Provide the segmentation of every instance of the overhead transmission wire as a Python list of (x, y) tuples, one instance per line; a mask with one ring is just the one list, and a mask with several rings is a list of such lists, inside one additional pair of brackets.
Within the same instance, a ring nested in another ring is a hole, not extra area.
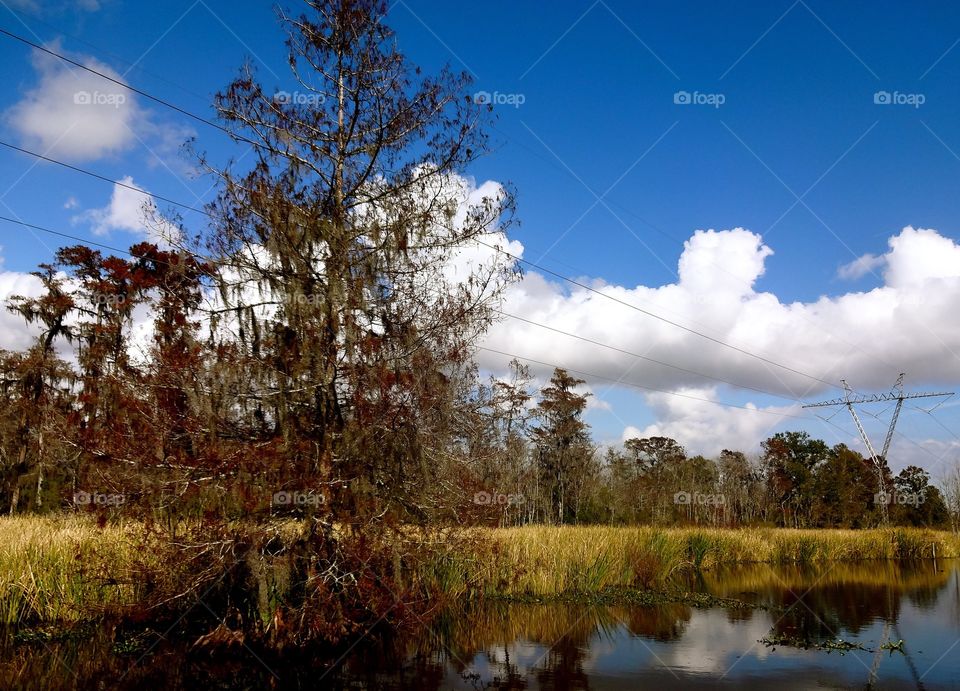
[[(836, 382), (831, 382), (778, 362), (696, 330), (598, 290), (531, 261), (519, 257), (499, 247), (477, 240), (478, 243), (503, 254), (520, 263), (528, 265), (580, 288), (599, 295), (651, 317), (715, 343), (784, 370), (838, 389)], [(241, 141), (260, 148), (262, 144), (238, 134), (215, 122), (191, 112), (157, 96), (121, 81), (17, 34), (0, 28), (1, 34), (41, 51), (166, 107), (191, 119), (222, 131), (234, 140)], [(174, 205), (210, 216), (209, 212), (191, 205), (175, 201), (105, 177), (0, 141), (7, 147), (91, 176)], [(569, 333), (513, 315), (506, 315), (573, 337), (669, 367), (719, 381), (727, 384), (794, 401), (798, 400), (747, 386), (738, 384), (663, 362)], [(121, 249), (0, 215), (2, 220), (58, 236), (75, 240), (114, 251), (129, 254)], [(633, 212), (617, 205), (624, 212), (634, 216), (659, 233), (679, 243), (679, 240)], [(698, 399), (709, 403), (759, 412), (773, 412), (704, 399)], [(660, 390), (633, 384), (637, 387), (690, 398), (697, 398), (684, 394)], [(932, 413), (928, 412), (938, 425), (959, 439), (958, 435), (941, 423)], [(843, 428), (818, 416), (822, 420), (847, 433)], [(876, 359), (881, 358), (857, 346)], [(801, 419), (814, 419), (804, 416), (789, 416)], [(595, 375), (588, 375), (600, 379), (605, 378)], [(208, 259), (192, 254), (197, 258)]]
[[(628, 302), (609, 295), (529, 260), (518, 257), (497, 246), (478, 241), (478, 243), (506, 255), (515, 261), (528, 265), (584, 289), (605, 297), (637, 311), (710, 341), (790, 372), (836, 388), (836, 384), (745, 349), (686, 326)], [(233, 139), (260, 146), (258, 142), (250, 140), (213, 121), (196, 114), (148, 92), (121, 81), (17, 34), (1, 28), (0, 33), (59, 59), (108, 81), (192, 119), (224, 132)], [(210, 216), (209, 212), (184, 203), (175, 201), (105, 177), (3, 142), (7, 147), (57, 164), (127, 188), (133, 191), (197, 212)], [(754, 390), (769, 395), (769, 392), (731, 382), (632, 353), (627, 353), (637, 357), (743, 388)], [(676, 239), (638, 216), (641, 221), (668, 237)], [(53, 231), (57, 235), (74, 238), (74, 236)], [(40, 228), (27, 223), (19, 222), (27, 227)], [(607, 344), (595, 343), (604, 347), (616, 348)], [(546, 325), (535, 324), (544, 328), (556, 330)], [(9, 221), (17, 221), (3, 217)]]
[[(633, 382), (628, 382), (589, 372), (537, 360), (528, 357), (512, 354), (478, 345), (478, 349), (511, 357), (528, 362), (556, 368), (560, 368), (598, 380), (611, 382), (634, 388), (713, 404), (719, 406), (800, 419), (812, 420), (814, 418), (783, 413), (729, 403), (649, 386)], [(103, 243), (89, 241), (84, 238), (5, 216), (0, 214), (0, 221), (5, 221), (57, 236), (90, 244), (98, 247), (129, 256), (133, 256), (129, 251)], [(615, 348), (590, 339), (584, 339), (606, 347)], [(711, 376), (689, 370), (684, 370), (694, 374), (698, 374), (709, 378)], [(742, 388), (749, 388), (730, 382), (731, 386)], [(763, 392), (773, 396), (787, 398), (770, 392)], [(158, 259), (158, 263), (169, 264), (171, 263)], [(677, 367), (668, 363), (659, 363), (671, 367)], [(201, 259), (205, 259), (198, 255), (191, 255)], [(581, 337), (574, 335), (577, 339)]]
[(109, 178), (105, 176), (30, 150), (20, 147), (0, 139), (0, 146), (10, 149), (65, 168), (126, 189), (170, 204), (214, 218), (212, 214), (206, 210), (157, 194), (149, 192), (133, 185)]
[[(646, 315), (720, 345), (784, 370), (838, 389), (837, 384), (804, 372), (691, 328), (628, 302), (614, 297), (531, 261), (516, 256), (501, 248), (478, 240), (478, 243), (500, 252), (516, 261), (529, 265), (572, 284), (612, 300)], [(232, 138), (257, 146), (263, 146), (258, 143), (241, 136), (220, 124), (184, 109), (172, 103), (80, 63), (26, 38), (0, 27), (0, 33), (102, 78), (195, 120), (222, 131)]]
[[(610, 295), (529, 260), (517, 256), (499, 247), (477, 240), (478, 243), (503, 254), (515, 261), (533, 267), (550, 275), (692, 334), (784, 370), (832, 387), (837, 387), (836, 383), (825, 380), (691, 328), (633, 304)], [(143, 90), (121, 81), (17, 34), (0, 27), (0, 33), (88, 72), (192, 119), (219, 130), (234, 139), (258, 147), (262, 145), (223, 126)], [(507, 316), (587, 342), (681, 371), (760, 393), (799, 402), (799, 400), (746, 385), (740, 384), (634, 353), (515, 315), (503, 313)], [(208, 211), (133, 186), (5, 142), (0, 142), (3, 146), (38, 158), (176, 206), (212, 217)], [(4, 216), (0, 216), (2, 220), (43, 232), (126, 254), (130, 252), (101, 243)], [(627, 385), (662, 393), (690, 398), (728, 407), (787, 416), (769, 411), (730, 404), (635, 384)], [(625, 210), (659, 233), (676, 241), (674, 237), (629, 210)], [(931, 414), (935, 421), (951, 434), (956, 435)], [(609, 378), (580, 372), (600, 380)], [(213, 260), (191, 253), (196, 259)], [(788, 416), (800, 419), (814, 419), (804, 416)]]
[[(689, 369), (570, 332), (524, 317), (501, 310), (495, 309), (494, 311), (506, 317), (523, 322), (598, 346), (666, 367), (726, 384), (770, 396), (800, 402), (798, 398), (786, 396), (748, 385), (741, 384), (705, 373)], [(145, 196), (197, 212), (212, 218), (214, 216), (204, 209), (197, 208), (170, 198), (155, 194), (134, 186), (113, 180), (108, 177), (11, 144), (0, 139), (0, 145), (8, 148), (66, 168), (72, 171), (83, 174), (108, 183), (115, 184)], [(0, 215), (0, 219), (12, 222), (15, 220)], [(83, 241), (83, 239), (62, 234), (66, 237)], [(113, 251), (122, 251), (120, 249), (102, 246)], [(36, 226), (28, 225), (27, 227), (38, 229)], [(203, 258), (209, 262), (214, 260)]]
[[(725, 379), (672, 364), (572, 333), (523, 317), (499, 310), (494, 310), (508, 317), (606, 348), (667, 367), (737, 387), (763, 394), (799, 402), (798, 398), (786, 396), (748, 385), (741, 384)], [(115, 181), (104, 175), (29, 150), (0, 140), (0, 146), (64, 167), (74, 172), (86, 175), (106, 183), (117, 184), (136, 193), (200, 213), (212, 218), (212, 214), (206, 210), (123, 183)], [(638, 307), (622, 302), (645, 313), (708, 339), (723, 343), (710, 336), (684, 326)], [(515, 261), (526, 261), (493, 245), (477, 240), (478, 243), (499, 251)], [(549, 271), (554, 275), (589, 289), (589, 287), (543, 267), (527, 262), (544, 271)], [(51, 231), (0, 215), (0, 219), (16, 223), (39, 230)], [(85, 239), (58, 232), (53, 233), (81, 241)], [(197, 258), (210, 262), (216, 261), (199, 255), (193, 255)], [(791, 369), (794, 373), (803, 374), (796, 370)], [(610, 297), (603, 293), (598, 294)], [(823, 380), (818, 380), (828, 384)]]

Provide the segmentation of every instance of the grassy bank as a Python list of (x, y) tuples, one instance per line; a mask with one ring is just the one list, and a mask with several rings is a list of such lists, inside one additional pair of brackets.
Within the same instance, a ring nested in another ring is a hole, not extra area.
[[(899, 528), (864, 530), (710, 529), (630, 527), (535, 527), (503, 529), (470, 529), (457, 532), (453, 548), (450, 541), (435, 542), (435, 557), (415, 566), (405, 577), (418, 582), (427, 590), (455, 597), (476, 596), (541, 597), (570, 593), (595, 593), (608, 588), (661, 588), (680, 575), (713, 570), (726, 565), (758, 563), (796, 564), (955, 557), (960, 556), (960, 536), (948, 532)], [(143, 528), (137, 523), (101, 526), (88, 519), (77, 517), (1, 517), (0, 522), (0, 625), (33, 622), (70, 622), (98, 615), (106, 607), (137, 604), (143, 594), (144, 580), (171, 574), (162, 549), (144, 551)], [(278, 562), (263, 561), (264, 568), (278, 567)], [(296, 533), (296, 524), (286, 527)]]
[(447, 593), (519, 596), (547, 596), (567, 592), (594, 592), (610, 587), (659, 587), (679, 573), (712, 569), (724, 565), (759, 563), (787, 564), (843, 561), (949, 558), (960, 557), (960, 536), (948, 532), (906, 528), (859, 530), (801, 530), (764, 528), (718, 529), (627, 527), (554, 527), (536, 526), (480, 531), (489, 550), (484, 554), (447, 556), (435, 565), (435, 578)]
[(136, 525), (111, 525), (99, 527), (89, 520), (76, 517), (49, 518), (33, 517), (0, 517), (0, 624), (13, 624), (36, 621), (74, 622), (97, 613), (104, 607), (135, 602), (139, 594), (124, 576), (143, 555), (136, 552), (132, 538), (139, 529)]

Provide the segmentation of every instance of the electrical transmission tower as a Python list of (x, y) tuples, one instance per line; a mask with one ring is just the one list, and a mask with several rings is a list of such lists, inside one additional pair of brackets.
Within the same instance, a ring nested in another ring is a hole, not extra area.
[[(896, 383), (889, 393), (864, 395), (855, 393), (845, 380), (841, 380), (844, 388), (844, 397), (805, 405), (802, 408), (812, 408), (846, 406), (853, 420), (878, 475), (880, 494), (887, 498), (891, 496), (887, 491), (884, 468), (896, 425), (904, 400), (935, 397), (948, 397), (954, 395), (950, 392), (922, 392), (904, 393), (903, 386), (904, 373), (900, 373)], [(881, 453), (878, 455), (863, 426), (854, 406), (878, 402), (895, 402), (894, 412), (891, 418)], [(884, 524), (888, 522), (888, 504), (885, 500), (880, 502)]]

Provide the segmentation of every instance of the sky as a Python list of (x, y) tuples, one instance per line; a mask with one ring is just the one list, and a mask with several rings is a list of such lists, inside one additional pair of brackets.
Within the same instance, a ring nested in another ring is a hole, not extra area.
[[(531, 264), (506, 296), (503, 311), (511, 314), (489, 332), (484, 346), (528, 358), (541, 382), (555, 364), (578, 372), (591, 396), (587, 416), (597, 440), (608, 445), (632, 436), (671, 435), (695, 453), (715, 454), (727, 447), (758, 453), (761, 440), (778, 431), (797, 429), (865, 451), (847, 411), (808, 410), (800, 403), (839, 397), (841, 378), (862, 394), (888, 390), (903, 371), (907, 390), (960, 390), (960, 193), (960, 6), (949, 3), (782, 1), (727, 3), (614, 1), (499, 2), (462, 12), (448, 2), (396, 0), (387, 16), (402, 51), (429, 74), (446, 65), (472, 76), (474, 96), (494, 103), (493, 151), (464, 173), (472, 186), (507, 185), (516, 192), (519, 224), (508, 230), (513, 246)], [(0, 215), (122, 248), (151, 235), (136, 187), (196, 207), (211, 199), (215, 189), (180, 146), (189, 138), (215, 162), (243, 161), (247, 153), (210, 126), (74, 67), (6, 35), (0, 35), (0, 141), (96, 172), (114, 185), (0, 146)], [(145, 3), (118, 0), (0, 0), (0, 27), (204, 118), (213, 117), (212, 98), (249, 62), (267, 88), (293, 90), (279, 26), (269, 3), (185, 2)], [(892, 467), (919, 464), (936, 476), (960, 457), (960, 399), (920, 399), (905, 404), (890, 455)], [(68, 240), (0, 220), (0, 297), (36, 289), (27, 273)], [(12, 315), (0, 315), (0, 348), (24, 347), (31, 337)], [(875, 444), (881, 445), (891, 408), (864, 407), (864, 422)], [(477, 355), (485, 370), (500, 376), (509, 358), (486, 350)], [(206, 217), (181, 209), (186, 226), (200, 228)]]

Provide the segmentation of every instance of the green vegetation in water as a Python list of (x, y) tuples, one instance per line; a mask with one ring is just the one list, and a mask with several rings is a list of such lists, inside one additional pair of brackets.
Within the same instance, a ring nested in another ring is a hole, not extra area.
[(643, 589), (619, 587), (608, 587), (598, 591), (569, 591), (546, 596), (524, 595), (504, 595), (487, 598), (492, 601), (531, 604), (562, 603), (588, 605), (628, 605), (648, 607), (655, 607), (670, 604), (682, 604), (699, 609), (713, 608), (774, 610), (778, 608), (763, 604), (749, 602), (735, 598), (720, 597), (706, 593), (664, 589)]
[[(818, 641), (810, 638), (781, 633), (762, 638), (757, 641), (774, 650), (776, 646), (797, 648), (805, 650), (816, 650), (830, 652), (837, 651), (842, 655), (855, 650), (874, 653), (878, 650), (869, 648), (858, 642), (847, 641), (840, 638)], [(879, 650), (888, 650), (891, 655), (895, 651), (905, 654), (904, 647), (905, 643), (902, 639), (895, 642), (889, 641), (879, 645)]]
[(890, 641), (883, 643), (880, 647), (880, 649), (889, 651), (892, 656), (894, 651), (900, 652), (902, 654), (906, 654), (904, 648), (904, 641), (901, 639), (896, 642)]
[(94, 627), (92, 622), (82, 622), (69, 626), (51, 624), (21, 628), (12, 635), (13, 643), (27, 645), (39, 643), (43, 644), (73, 640), (80, 640), (88, 637), (92, 634)]

